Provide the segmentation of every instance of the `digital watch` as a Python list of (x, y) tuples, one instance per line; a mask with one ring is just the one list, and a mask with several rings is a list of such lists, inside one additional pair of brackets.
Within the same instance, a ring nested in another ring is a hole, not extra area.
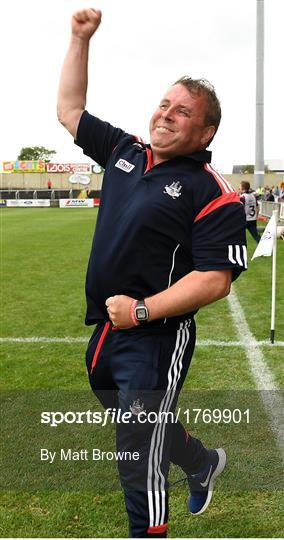
[(138, 300), (135, 307), (134, 308), (134, 314), (135, 318), (139, 324), (146, 324), (148, 321), (149, 316), (149, 312), (144, 300), (142, 299), (140, 300)]

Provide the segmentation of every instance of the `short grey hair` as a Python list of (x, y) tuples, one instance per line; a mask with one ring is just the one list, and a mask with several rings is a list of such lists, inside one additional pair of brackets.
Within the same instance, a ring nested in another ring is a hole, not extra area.
[(200, 79), (194, 79), (188, 76), (183, 76), (172, 85), (181, 84), (186, 87), (188, 91), (194, 95), (198, 95), (202, 94), (206, 96), (208, 105), (207, 110), (204, 121), (206, 126), (214, 125), (215, 129), (215, 133), (208, 143), (208, 145), (211, 143), (218, 129), (221, 119), (221, 107), (220, 102), (216, 94), (214, 86), (207, 80), (202, 78)]

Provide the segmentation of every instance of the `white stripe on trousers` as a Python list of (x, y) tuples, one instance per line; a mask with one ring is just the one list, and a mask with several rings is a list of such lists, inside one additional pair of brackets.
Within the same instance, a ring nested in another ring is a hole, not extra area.
[[(185, 321), (180, 324), (177, 335), (174, 351), (172, 355), (171, 364), (168, 373), (168, 385), (165, 395), (160, 404), (158, 419), (152, 434), (150, 448), (148, 464), (148, 471), (147, 484), (148, 492), (149, 524), (150, 527), (159, 525), (164, 523), (166, 508), (165, 478), (161, 470), (161, 465), (164, 445), (166, 422), (166, 414), (162, 415), (162, 419), (159, 417), (161, 412), (169, 412), (175, 396), (177, 384), (181, 374), (183, 357), (190, 338), (189, 326), (191, 321)], [(155, 505), (153, 498), (153, 493), (155, 498)]]

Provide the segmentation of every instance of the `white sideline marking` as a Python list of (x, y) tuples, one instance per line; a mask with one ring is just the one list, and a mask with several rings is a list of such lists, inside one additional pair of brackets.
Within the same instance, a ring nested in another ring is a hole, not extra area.
[[(246, 347), (246, 344), (242, 341), (228, 341), (214, 340), (206, 339), (204, 340), (197, 340), (196, 345), (199, 346), (215, 346), (220, 347), (218, 346), (227, 347)], [(274, 346), (283, 347), (284, 345), (284, 341), (275, 341), (273, 345), (269, 340), (261, 340), (255, 342), (260, 346), (270, 346), (273, 348)]]
[(257, 390), (260, 392), (266, 412), (271, 422), (271, 428), (275, 436), (281, 454), (284, 462), (283, 429), (283, 423), (281, 420), (283, 413), (283, 408), (284, 404), (280, 394), (280, 390), (276, 382), (273, 374), (268, 367), (266, 363), (262, 352), (257, 341), (251, 332), (245, 317), (245, 314), (234, 290), (232, 289), (230, 295), (227, 297), (232, 317), (242, 345), (245, 349), (250, 369), (256, 385)]
[(42, 336), (38, 337), (31, 336), (33, 337), (8, 337), (0, 338), (0, 343), (64, 343), (68, 344), (77, 343), (84, 343), (88, 342), (89, 338), (87, 337), (46, 337)]
[[(0, 343), (64, 343), (68, 344), (79, 343), (87, 343), (90, 337), (86, 336), (72, 337), (37, 337), (31, 336), (33, 337), (0, 337)], [(214, 340), (207, 339), (203, 340), (197, 340), (196, 345), (204, 347), (210, 346), (223, 347), (242, 347), (246, 348), (247, 344), (243, 341), (230, 341)], [(269, 340), (255, 341), (258, 346), (270, 346), (271, 348), (278, 347), (284, 347), (284, 341), (277, 341), (272, 345)]]
[[(87, 343), (90, 337), (86, 336), (70, 337), (71, 336), (61, 337), (38, 337), (32, 336), (30, 337), (0, 337), (0, 343), (64, 343), (68, 344), (79, 343)], [(204, 347), (210, 346), (223, 347), (242, 347), (247, 348), (247, 344), (244, 340), (240, 341), (227, 341), (206, 339), (204, 340), (197, 340), (196, 345)], [(265, 340), (257, 341), (255, 339), (255, 343), (259, 346), (268, 346), (272, 348), (277, 347), (284, 347), (284, 341), (277, 341), (272, 345), (269, 340)]]

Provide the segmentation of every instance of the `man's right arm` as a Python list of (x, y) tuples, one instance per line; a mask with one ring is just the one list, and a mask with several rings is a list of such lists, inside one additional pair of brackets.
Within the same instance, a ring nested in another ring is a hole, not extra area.
[(69, 48), (63, 64), (59, 86), (57, 110), (58, 118), (64, 127), (76, 138), (77, 130), (81, 116), (86, 106), (86, 99), (88, 80), (88, 63), (89, 43), (90, 39), (97, 29), (101, 21), (101, 11), (92, 9), (85, 9), (74, 14), (72, 18), (72, 34)]

